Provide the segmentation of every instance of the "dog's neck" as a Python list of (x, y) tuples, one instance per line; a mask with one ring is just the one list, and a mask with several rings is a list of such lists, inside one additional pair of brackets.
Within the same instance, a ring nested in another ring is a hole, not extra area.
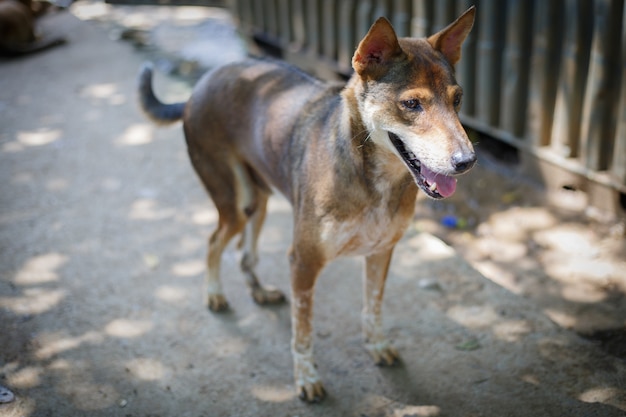
[(338, 136), (346, 139), (344, 143), (338, 145), (345, 147), (351, 154), (355, 162), (359, 164), (357, 168), (364, 172), (366, 178), (376, 179), (375, 183), (380, 186), (395, 186), (399, 184), (415, 185), (410, 174), (398, 157), (386, 149), (382, 149), (371, 136), (374, 135), (387, 134), (383, 132), (371, 132), (363, 121), (357, 97), (361, 88), (359, 77), (355, 74), (348, 82), (341, 94), (342, 104), (342, 113), (339, 127), (340, 131)]

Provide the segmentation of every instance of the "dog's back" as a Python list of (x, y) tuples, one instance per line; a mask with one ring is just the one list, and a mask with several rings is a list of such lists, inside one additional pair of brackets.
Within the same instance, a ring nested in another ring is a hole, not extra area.
[(183, 118), (188, 146), (195, 152), (216, 154), (221, 148), (230, 155), (234, 152), (265, 179), (291, 199), (292, 191), (290, 179), (297, 170), (298, 162), (293, 155), (299, 155), (305, 135), (302, 131), (302, 126), (307, 125), (309, 131), (314, 124), (320, 125), (324, 116), (319, 112), (338, 100), (336, 90), (287, 64), (264, 60), (248, 60), (241, 63), (226, 66), (207, 75), (198, 85), (189, 101)]
[(157, 123), (166, 124), (182, 119), (190, 154), (209, 156), (211, 160), (223, 154), (226, 159), (238, 154), (259, 176), (257, 180), (267, 182), (281, 191), (287, 198), (291, 199), (293, 190), (291, 179), (297, 170), (304, 140), (311, 137), (310, 130), (327, 128), (327, 118), (331, 117), (340, 100), (338, 93), (344, 85), (323, 83), (293, 66), (281, 62), (265, 59), (251, 59), (227, 65), (205, 74), (195, 87), (190, 99), (185, 103), (162, 104), (155, 96), (151, 88), (152, 66), (145, 66), (140, 75), (139, 82), (140, 103), (145, 113)]

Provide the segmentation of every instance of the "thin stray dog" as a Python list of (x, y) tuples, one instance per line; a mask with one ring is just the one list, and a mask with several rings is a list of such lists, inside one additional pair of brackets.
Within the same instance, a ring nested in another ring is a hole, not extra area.
[(210, 310), (219, 311), (229, 308), (220, 283), (220, 259), (226, 244), (240, 233), (243, 253), (241, 265), (254, 300), (260, 304), (283, 302), (283, 293), (262, 286), (254, 271), (257, 260), (257, 241), (266, 213), (266, 204), (273, 186), (285, 195), (293, 207), (294, 231), (289, 256), (291, 272), (292, 348), (296, 388), (302, 401), (317, 402), (326, 394), (313, 362), (312, 323), (314, 284), (323, 267), (334, 258), (345, 255), (365, 256), (363, 326), (365, 346), (378, 365), (393, 365), (399, 356), (383, 335), (381, 309), (384, 286), (394, 246), (403, 234), (412, 217), (418, 188), (435, 200), (454, 194), (457, 175), (468, 171), (476, 161), (474, 150), (458, 118), (463, 89), (455, 82), (453, 65), (460, 59), (462, 44), (474, 24), (474, 6), (446, 28), (426, 39), (398, 38), (386, 18), (378, 18), (358, 46), (352, 60), (355, 72), (345, 86), (323, 83), (284, 63), (251, 59), (214, 70), (200, 79), (187, 103), (163, 104), (153, 95), (151, 65), (145, 65), (141, 72), (139, 90), (142, 109), (153, 120), (164, 125), (182, 119), (191, 162), (219, 212), (218, 226), (209, 239), (207, 262), (207, 299)]

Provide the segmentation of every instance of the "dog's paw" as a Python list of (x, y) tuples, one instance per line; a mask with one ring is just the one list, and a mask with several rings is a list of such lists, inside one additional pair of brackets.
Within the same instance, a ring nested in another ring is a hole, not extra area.
[(296, 389), (300, 399), (303, 401), (310, 403), (318, 403), (325, 397), (326, 393), (313, 361), (311, 354), (298, 354), (294, 353), (294, 372)]
[(229, 305), (224, 295), (222, 294), (207, 294), (207, 306), (211, 311), (216, 312), (221, 312), (225, 311), (229, 309)]
[(318, 403), (322, 401), (326, 396), (326, 392), (321, 381), (317, 380), (319, 381), (306, 383), (297, 386), (298, 391), (300, 400), (310, 403)]
[(388, 342), (380, 342), (378, 343), (367, 343), (365, 346), (369, 353), (372, 357), (376, 365), (381, 366), (392, 366), (400, 362), (400, 357), (396, 349), (391, 346)]
[(253, 298), (256, 303), (260, 305), (279, 304), (285, 302), (285, 295), (281, 291), (277, 289), (265, 288), (259, 286), (259, 287), (252, 289), (251, 293)]

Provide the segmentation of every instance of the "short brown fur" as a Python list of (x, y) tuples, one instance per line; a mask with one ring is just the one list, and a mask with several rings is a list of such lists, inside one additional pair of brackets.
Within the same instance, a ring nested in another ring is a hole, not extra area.
[(9, 56), (19, 56), (41, 51), (51, 47), (63, 44), (66, 42), (65, 38), (54, 36), (47, 36), (43, 37), (37, 35), (35, 26), (36, 18), (45, 13), (53, 4), (44, 1), (22, 0), (0, 0), (0, 55)]
[(388, 21), (380, 18), (359, 45), (353, 59), (355, 73), (346, 86), (325, 84), (285, 64), (262, 60), (249, 60), (218, 69), (206, 75), (198, 84), (187, 103), (163, 104), (154, 96), (151, 86), (151, 67), (145, 67), (140, 76), (140, 97), (143, 110), (158, 123), (169, 123), (182, 118), (191, 162), (219, 212), (218, 226), (210, 237), (207, 264), (207, 301), (209, 309), (219, 311), (229, 308), (220, 283), (220, 259), (225, 246), (234, 236), (241, 235), (242, 268), (255, 301), (262, 304), (281, 302), (284, 298), (281, 292), (261, 286), (254, 271), (257, 260), (257, 240), (266, 212), (266, 203), (272, 188), (279, 190), (292, 203), (294, 220), (293, 242), (289, 254), (291, 273), (292, 346), (296, 387), (302, 399), (313, 403), (326, 395), (313, 362), (312, 333), (313, 292), (317, 276), (328, 262), (341, 255), (365, 256), (363, 326), (366, 347), (378, 365), (393, 365), (399, 356), (383, 335), (381, 309), (384, 287), (393, 249), (413, 216), (417, 185), (432, 198), (443, 198), (454, 192), (456, 176), (470, 169), (476, 157), (457, 116), (462, 91), (454, 79), (453, 67), (460, 57), (460, 48), (474, 21), (473, 7), (452, 24), (428, 39), (398, 39)]

